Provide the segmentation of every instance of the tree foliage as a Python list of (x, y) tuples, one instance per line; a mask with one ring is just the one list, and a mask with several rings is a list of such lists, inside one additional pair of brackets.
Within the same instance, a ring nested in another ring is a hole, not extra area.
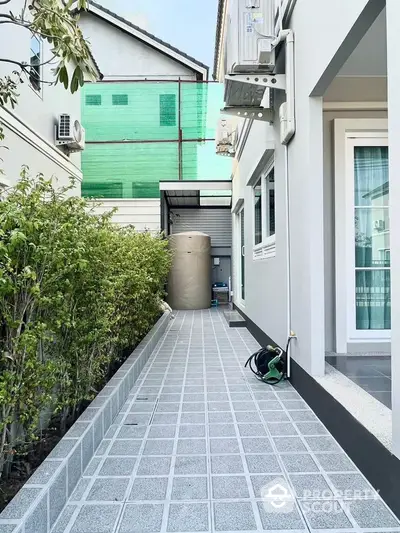
[[(50, 61), (55, 61), (56, 65), (53, 71), (54, 76), (53, 80), (38, 79), (37, 82), (43, 84), (54, 84), (61, 83), (74, 94), (83, 84), (85, 77), (94, 80), (97, 75), (91, 60), (90, 49), (78, 25), (78, 15), (72, 9), (73, 0), (64, 1), (60, 0), (24, 0), (23, 7), (17, 13), (13, 8), (13, 0), (0, 0), (0, 29), (9, 24), (24, 29), (50, 44), (52, 56)], [(35, 73), (22, 57), (21, 60), (3, 56), (0, 51), (0, 62), (10, 64), (10, 74), (0, 78), (0, 105), (10, 104), (13, 109), (18, 102), (18, 86)], [(77, 5), (78, 9), (87, 9), (87, 0), (78, 0)], [(72, 75), (68, 74), (70, 65), (74, 67)], [(49, 63), (47, 59), (37, 67)]]
[(71, 196), (71, 188), (57, 189), (40, 175), (33, 180), (25, 167), (19, 182), (0, 205), (0, 471), (6, 473), (16, 447), (22, 442), (30, 442), (37, 438), (40, 415), (46, 409), (59, 414), (63, 423), (76, 412), (84, 401), (91, 400), (104, 383), (110, 366), (126, 348), (134, 346), (153, 324), (157, 316), (170, 261), (165, 240), (147, 233), (141, 234), (130, 228), (122, 229), (111, 224), (110, 214), (95, 216), (84, 199)]

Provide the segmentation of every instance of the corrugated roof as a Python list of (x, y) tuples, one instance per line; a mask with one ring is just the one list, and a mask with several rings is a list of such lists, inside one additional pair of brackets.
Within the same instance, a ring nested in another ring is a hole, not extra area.
[(96, 2), (89, 0), (89, 13), (90, 11), (90, 6), (92, 6), (122, 23), (141, 33), (145, 36), (151, 39), (155, 42), (167, 48), (193, 63), (206, 70), (208, 75), (209, 67), (191, 56), (183, 52), (177, 48), (159, 38), (136, 25), (110, 10), (104, 7)]

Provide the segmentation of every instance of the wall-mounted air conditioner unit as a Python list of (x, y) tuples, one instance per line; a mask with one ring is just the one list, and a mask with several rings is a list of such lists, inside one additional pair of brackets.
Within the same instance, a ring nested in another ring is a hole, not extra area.
[(83, 151), (85, 147), (85, 131), (78, 120), (72, 118), (70, 114), (63, 114), (59, 115), (58, 121), (55, 127), (56, 139), (55, 141), (57, 146), (65, 146), (69, 152)]
[(228, 15), (227, 25), (226, 70), (225, 74), (262, 73), (272, 73), (275, 67), (275, 52), (271, 42), (275, 39), (275, 13), (274, 0), (231, 0)]
[(216, 154), (224, 156), (235, 157), (238, 134), (236, 120), (232, 119), (220, 119), (218, 123), (216, 135)]
[(265, 102), (269, 100), (265, 85), (244, 84), (241, 79), (245, 75), (256, 75), (263, 78), (272, 74), (275, 68), (275, 48), (272, 44), (275, 39), (275, 7), (274, 0), (231, 0), (227, 18), (224, 65), (224, 75), (229, 77), (225, 83), (225, 101), (227, 106), (237, 106), (260, 107), (265, 106)]

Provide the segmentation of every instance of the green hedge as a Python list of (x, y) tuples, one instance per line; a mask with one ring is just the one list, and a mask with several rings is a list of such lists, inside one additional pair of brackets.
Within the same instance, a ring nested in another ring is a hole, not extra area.
[(45, 410), (60, 417), (62, 425), (81, 408), (82, 403), (93, 398), (104, 383), (110, 368), (126, 348), (135, 346), (152, 326), (160, 313), (160, 301), (171, 261), (164, 239), (145, 233), (137, 233), (131, 228), (122, 229), (111, 224), (111, 214), (96, 217), (85, 200), (71, 196), (73, 186), (58, 190), (41, 175), (32, 179), (24, 168), (19, 183), (0, 204), (0, 315), (1, 321), (0, 344), (0, 474), (7, 475), (13, 455), (22, 441), (28, 444), (38, 438), (39, 417)]

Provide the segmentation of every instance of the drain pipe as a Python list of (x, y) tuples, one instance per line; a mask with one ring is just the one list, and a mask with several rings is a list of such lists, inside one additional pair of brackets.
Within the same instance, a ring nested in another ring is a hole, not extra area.
[(296, 334), (292, 330), (292, 322), (291, 277), (291, 261), (290, 252), (291, 248), (290, 241), (290, 209), (289, 186), (289, 168), (288, 145), (294, 135), (296, 130), (295, 115), (295, 84), (294, 51), (294, 34), (291, 29), (280, 30), (278, 37), (272, 44), (275, 46), (284, 41), (286, 42), (286, 102), (282, 104), (279, 111), (281, 132), (281, 142), (284, 146), (285, 172), (286, 206), (286, 231), (287, 251), (286, 256), (287, 288), (287, 299), (286, 303), (287, 309), (287, 325), (288, 339), (286, 348), (287, 360), (287, 375), (290, 379), (290, 344), (293, 338), (297, 338)]

